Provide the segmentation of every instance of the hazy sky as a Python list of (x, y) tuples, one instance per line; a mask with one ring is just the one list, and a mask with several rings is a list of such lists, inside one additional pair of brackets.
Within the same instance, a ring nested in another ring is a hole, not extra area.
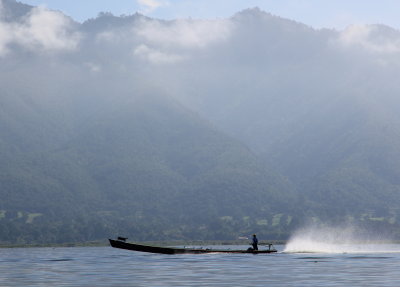
[(237, 12), (247, 8), (258, 7), (277, 16), (295, 20), (317, 28), (335, 28), (342, 29), (351, 24), (385, 24), (400, 30), (400, 18), (397, 13), (400, 9), (400, 0), (394, 0), (279, 0), (85, 0), (81, 1), (63, 0), (18, 0), (21, 2), (35, 6), (42, 5), (50, 9), (58, 10), (80, 22), (97, 16), (99, 12), (110, 12), (117, 16), (123, 14), (128, 15), (138, 12), (152, 17), (165, 19), (182, 18), (226, 18)]

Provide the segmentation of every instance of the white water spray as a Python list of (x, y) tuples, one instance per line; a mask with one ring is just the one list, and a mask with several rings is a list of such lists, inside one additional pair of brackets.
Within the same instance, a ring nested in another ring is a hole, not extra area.
[(400, 252), (400, 246), (393, 244), (384, 244), (381, 242), (389, 242), (390, 240), (386, 238), (381, 238), (377, 235), (372, 235), (369, 233), (354, 226), (346, 225), (347, 226), (324, 227), (311, 226), (297, 230), (289, 240), (283, 252), (292, 253), (375, 253)]

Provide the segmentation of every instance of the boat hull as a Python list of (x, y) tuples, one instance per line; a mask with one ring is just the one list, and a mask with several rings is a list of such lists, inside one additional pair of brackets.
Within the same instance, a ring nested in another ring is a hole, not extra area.
[(238, 250), (222, 249), (218, 249), (186, 248), (182, 248), (164, 247), (144, 245), (132, 243), (128, 243), (123, 241), (117, 240), (109, 239), (110, 244), (112, 247), (117, 248), (134, 251), (153, 253), (164, 254), (195, 254), (218, 253), (241, 253), (260, 254), (273, 253), (278, 252), (274, 249), (258, 250), (259, 251), (251, 250)]

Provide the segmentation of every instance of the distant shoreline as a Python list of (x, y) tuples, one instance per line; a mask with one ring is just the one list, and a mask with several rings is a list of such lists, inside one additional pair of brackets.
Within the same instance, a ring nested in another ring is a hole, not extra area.
[[(216, 245), (248, 245), (251, 241), (241, 240), (206, 240), (202, 241), (188, 240), (186, 241), (182, 240), (160, 241), (136, 241), (132, 240), (131, 242), (134, 242), (146, 245), (163, 246), (193, 246)], [(71, 247), (105, 247), (110, 246), (107, 240), (101, 241), (79, 242), (65, 243), (25, 244), (7, 244), (9, 243), (0, 244), (0, 248), (45, 248), (50, 247), (54, 248)], [(286, 245), (289, 241), (281, 240), (261, 240), (259, 244), (261, 246), (271, 243), (275, 245)], [(400, 244), (399, 240), (394, 241), (372, 241), (367, 243), (363, 242), (354, 242), (354, 244), (364, 245), (369, 244)], [(129, 238), (127, 242), (130, 242)], [(340, 246), (340, 243), (336, 244)], [(347, 242), (342, 244), (348, 244)]]

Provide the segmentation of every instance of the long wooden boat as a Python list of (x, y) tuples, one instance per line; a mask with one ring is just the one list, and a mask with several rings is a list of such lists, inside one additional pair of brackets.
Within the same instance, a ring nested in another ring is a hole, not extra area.
[(133, 243), (129, 243), (122, 239), (117, 240), (109, 239), (110, 245), (115, 248), (125, 249), (127, 250), (145, 252), (163, 254), (195, 254), (218, 253), (240, 253), (261, 254), (274, 253), (278, 251), (271, 245), (273, 244), (268, 244), (268, 249), (254, 250), (250, 248), (246, 250), (217, 249), (203, 248), (185, 248), (169, 247), (165, 247), (145, 245)]

